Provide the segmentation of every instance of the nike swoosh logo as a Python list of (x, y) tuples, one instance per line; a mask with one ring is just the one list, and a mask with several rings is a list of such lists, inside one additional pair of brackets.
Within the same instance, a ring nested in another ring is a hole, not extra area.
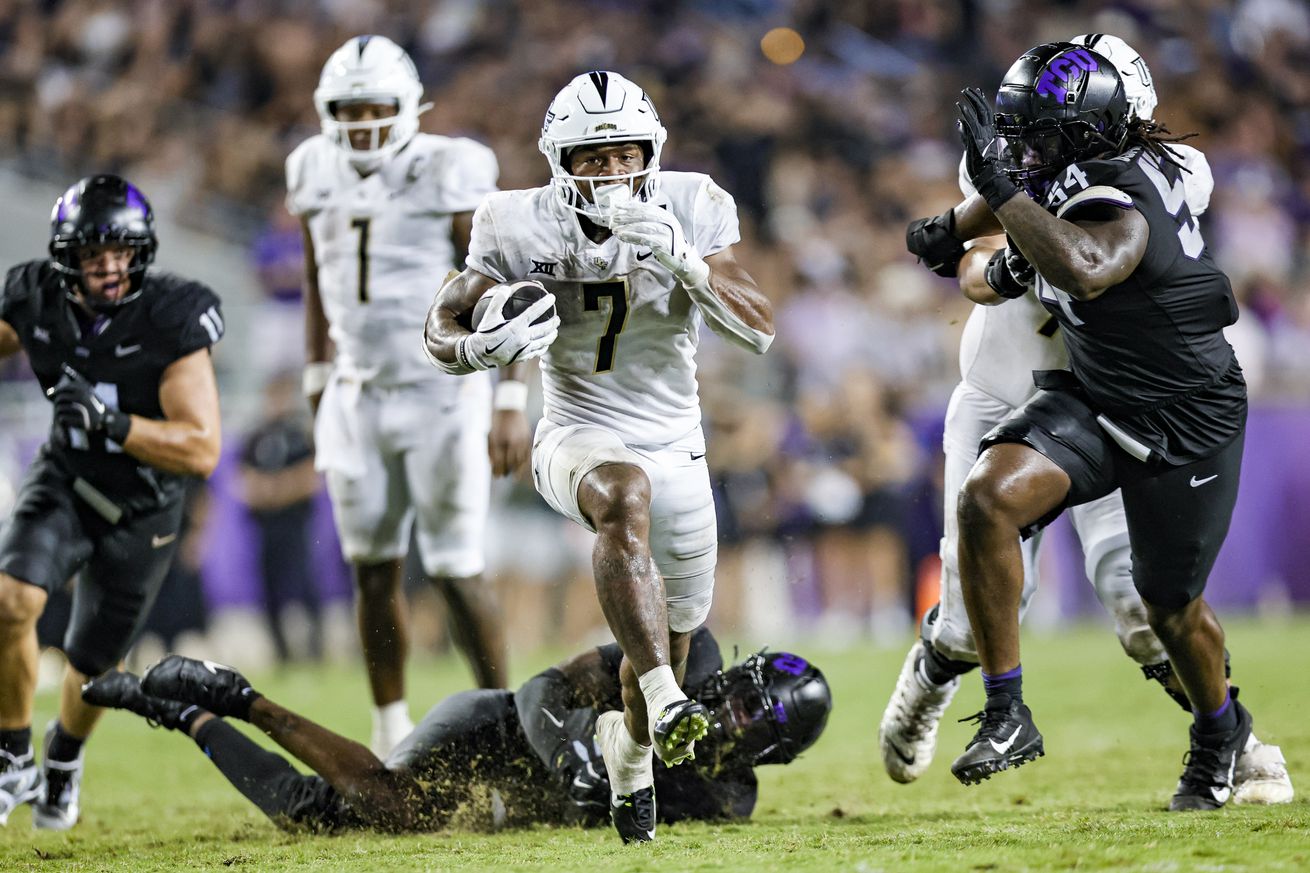
[(994, 740), (989, 739), (989, 742), (994, 750), (999, 754), (1005, 754), (1012, 748), (1022, 728), (1020, 725), (1014, 731), (1010, 737), (1004, 742), (999, 744)]
[(141, 350), (142, 346), (139, 344), (128, 346), (120, 344), (115, 347), (115, 356), (120, 358), (129, 356)]
[(653, 252), (649, 250), (645, 252), (636, 256), (636, 261), (642, 261), (652, 256)]
[(888, 744), (893, 750), (898, 758), (907, 765), (913, 765), (916, 759), (916, 755), (907, 755), (899, 746), (889, 741)]
[(694, 453), (690, 453), (690, 457), (692, 461), (698, 460), (704, 458), (706, 453), (703, 452), (698, 454)]
[(1195, 488), (1199, 486), (1207, 483), (1215, 479), (1217, 479), (1219, 474), (1215, 474), (1202, 479), (1192, 476), (1189, 483), (1191, 487)]
[(489, 354), (494, 352), (502, 346), (508, 341), (508, 338), (502, 339), (502, 341), (494, 346), (487, 347), (485, 352)]
[(555, 725), (559, 728), (565, 727), (563, 721), (554, 716), (549, 710), (544, 707), (540, 707), (541, 712)]
[(156, 535), (152, 536), (151, 544), (153, 548), (157, 549), (167, 545), (177, 539), (178, 534), (175, 532), (171, 534), (163, 536)]
[(592, 784), (588, 782), (582, 780), (578, 777), (575, 776), (573, 780), (573, 785), (577, 787), (585, 790), (591, 788)]

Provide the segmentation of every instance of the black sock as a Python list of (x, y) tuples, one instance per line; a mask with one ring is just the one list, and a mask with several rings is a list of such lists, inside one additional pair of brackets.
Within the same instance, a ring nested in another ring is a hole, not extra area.
[(1225, 701), (1219, 709), (1211, 713), (1194, 712), (1197, 733), (1210, 734), (1227, 734), (1236, 729), (1238, 722), (1237, 710), (1230, 692), (1226, 692)]
[(950, 659), (939, 652), (925, 639), (923, 642), (924, 654), (922, 661), (922, 670), (927, 679), (935, 685), (945, 685), (955, 678), (976, 669), (978, 665), (970, 662)]
[(28, 753), (31, 747), (31, 726), (9, 729), (0, 729), (0, 749), (16, 758), (20, 758)]
[(1022, 702), (1022, 667), (1018, 666), (1011, 670), (994, 676), (983, 672), (982, 676), (988, 703), (1005, 696), (1011, 701)]
[(82, 749), (85, 739), (76, 737), (68, 733), (64, 728), (61, 722), (57, 722), (46, 753), (46, 759), (63, 762), (71, 762), (76, 760)]

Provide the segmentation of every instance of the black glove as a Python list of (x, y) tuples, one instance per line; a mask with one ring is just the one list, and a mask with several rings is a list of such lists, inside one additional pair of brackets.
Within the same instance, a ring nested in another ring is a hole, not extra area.
[(931, 218), (915, 220), (908, 225), (906, 233), (906, 245), (909, 252), (917, 256), (931, 272), (943, 277), (952, 278), (957, 276), (958, 264), (966, 249), (962, 241), (954, 235), (955, 225), (954, 210), (949, 210), (941, 215)]
[(568, 743), (559, 749), (552, 764), (552, 769), (564, 784), (567, 796), (581, 817), (607, 819), (609, 815), (610, 785), (603, 758), (593, 738), (587, 742), (579, 741)]
[(963, 100), (956, 103), (958, 124), (965, 153), (965, 168), (973, 185), (994, 212), (1020, 191), (999, 165), (994, 149), (995, 132), (992, 108), (980, 89), (970, 87), (962, 92)]
[(54, 422), (63, 430), (65, 437), (70, 429), (80, 429), (89, 434), (101, 434), (121, 445), (126, 439), (131, 426), (130, 415), (109, 407), (95, 394), (93, 385), (80, 373), (65, 363), (60, 381), (47, 392), (54, 405)]
[(1035, 270), (1020, 253), (1007, 247), (996, 251), (989, 260), (985, 268), (985, 278), (988, 285), (1000, 296), (1007, 299), (1013, 299), (1023, 296), (1030, 288), (1035, 278)]

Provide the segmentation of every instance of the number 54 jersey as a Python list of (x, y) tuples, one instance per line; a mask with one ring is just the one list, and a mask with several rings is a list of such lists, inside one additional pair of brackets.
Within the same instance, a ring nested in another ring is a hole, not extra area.
[(473, 211), (487, 193), (494, 191), (499, 170), (493, 152), (472, 140), (420, 133), (370, 175), (360, 177), (343, 151), (319, 134), (306, 140), (286, 159), (288, 211), (307, 221), (314, 246), (320, 295), (336, 351), (336, 368), (356, 381), (388, 386), (439, 379), (421, 351), (421, 337), (428, 307), (445, 274), (457, 266), (451, 236), (453, 214)]
[[(613, 235), (595, 244), (582, 232), (577, 213), (563, 205), (550, 187), (490, 194), (476, 212), (467, 266), (500, 282), (532, 279), (554, 293), (561, 322), (558, 337), (543, 359), (544, 419), (559, 425), (590, 424), (609, 428), (631, 447), (668, 446), (699, 429), (701, 421), (694, 359), (702, 316), (686, 292), (648, 249), (623, 242)], [(678, 219), (690, 244), (705, 258), (740, 241), (735, 201), (705, 174), (661, 171), (659, 192), (653, 203), (668, 210)]]

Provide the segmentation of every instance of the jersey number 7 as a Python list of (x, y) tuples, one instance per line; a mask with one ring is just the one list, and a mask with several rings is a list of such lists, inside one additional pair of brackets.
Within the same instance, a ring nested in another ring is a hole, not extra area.
[(593, 372), (597, 374), (609, 372), (613, 369), (618, 335), (625, 328), (628, 311), (628, 284), (626, 280), (595, 283), (585, 283), (583, 287), (585, 311), (600, 311), (602, 299), (608, 299), (610, 303), (609, 317), (604, 331), (598, 340), (595, 366)]

